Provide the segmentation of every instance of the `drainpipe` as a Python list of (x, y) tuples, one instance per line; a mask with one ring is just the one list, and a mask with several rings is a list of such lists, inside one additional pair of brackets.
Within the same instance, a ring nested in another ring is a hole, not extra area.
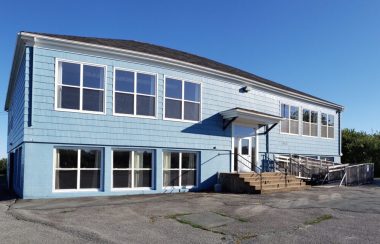
[(342, 138), (341, 123), (341, 112), (339, 111), (337, 111), (338, 115), (338, 153), (341, 158), (342, 155)]

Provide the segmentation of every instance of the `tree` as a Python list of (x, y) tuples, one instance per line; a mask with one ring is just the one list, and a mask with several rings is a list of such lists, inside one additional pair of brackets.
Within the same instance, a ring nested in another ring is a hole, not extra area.
[(0, 158), (0, 173), (5, 173), (7, 166), (7, 160), (6, 158), (2, 158), (1, 160)]

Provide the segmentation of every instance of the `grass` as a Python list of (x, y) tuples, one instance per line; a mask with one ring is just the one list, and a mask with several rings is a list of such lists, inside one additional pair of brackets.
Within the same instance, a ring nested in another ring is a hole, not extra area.
[(218, 212), (214, 212), (214, 213), (224, 217), (232, 218), (240, 222), (248, 222), (248, 220), (243, 218), (237, 217), (233, 217), (228, 215), (224, 213)]
[(333, 218), (333, 216), (329, 214), (325, 214), (325, 215), (320, 216), (312, 220), (306, 221), (303, 223), (306, 225), (312, 225), (320, 223), (320, 222), (328, 220)]

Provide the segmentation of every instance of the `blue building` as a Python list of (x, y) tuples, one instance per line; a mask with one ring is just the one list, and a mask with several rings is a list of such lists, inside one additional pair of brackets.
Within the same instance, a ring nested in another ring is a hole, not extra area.
[[(269, 170), (266, 163), (272, 154), (295, 154), (328, 159), (340, 163), (341, 147), (340, 114), (344, 107), (339, 105), (220, 63), (184, 52), (150, 44), (132, 41), (25, 32), (20, 32), (18, 36), (6, 99), (5, 109), (8, 113), (8, 185), (22, 198), (46, 198), (161, 193), (210, 189), (216, 182), (218, 172), (236, 172)], [(243, 163), (236, 159), (237, 153), (249, 163)]]

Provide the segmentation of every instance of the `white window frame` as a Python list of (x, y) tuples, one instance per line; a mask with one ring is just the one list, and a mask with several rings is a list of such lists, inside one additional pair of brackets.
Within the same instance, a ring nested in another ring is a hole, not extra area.
[[(81, 192), (98, 192), (102, 191), (103, 187), (103, 180), (104, 164), (103, 157), (104, 153), (104, 149), (96, 147), (97, 148), (85, 147), (55, 147), (53, 150), (53, 173), (52, 192), (55, 193), (63, 193), (68, 192), (66, 193)], [(80, 184), (81, 158), (81, 150), (99, 150), (101, 154), (100, 157), (100, 168), (83, 168), (83, 170), (100, 170), (99, 177), (100, 177), (100, 181), (99, 188), (86, 188), (82, 189), (80, 188)], [(56, 171), (59, 170), (76, 170), (77, 172), (77, 188), (75, 189), (56, 189), (55, 184), (56, 186)], [(78, 152), (77, 159), (77, 167), (75, 168), (58, 168), (56, 167), (57, 159), (57, 150), (61, 150), (59, 149), (68, 150), (75, 150)]]
[[(152, 149), (140, 149), (120, 148), (113, 148), (111, 151), (111, 191), (123, 191), (144, 190), (152, 190), (154, 187), (154, 169), (155, 155), (155, 151)], [(134, 153), (137, 151), (148, 151), (152, 153), (152, 157), (151, 168), (140, 168), (136, 169), (134, 166)], [(114, 161), (113, 159), (114, 151), (127, 151), (131, 153), (131, 160), (132, 160), (131, 164), (132, 168), (114, 168)], [(119, 187), (115, 188), (114, 185), (113, 176), (114, 170), (125, 171), (131, 171), (131, 187)], [(149, 187), (135, 187), (134, 184), (134, 174), (135, 170), (151, 170), (151, 186)]]
[[(129, 69), (118, 67), (114, 67), (113, 72), (113, 114), (114, 116), (135, 117), (140, 118), (157, 119), (158, 101), (158, 74), (156, 73), (149, 72), (137, 70)], [(116, 72), (117, 70), (130, 72), (134, 74), (134, 91), (130, 92), (116, 91)], [(151, 75), (155, 77), (155, 95), (150, 95), (137, 93), (137, 73)], [(116, 109), (115, 96), (116, 93), (120, 93), (133, 95), (134, 102), (133, 113), (134, 114), (130, 114), (116, 113)], [(140, 115), (137, 114), (137, 95), (153, 97), (155, 98), (155, 112), (154, 116), (150, 116)]]
[[(319, 126), (321, 133), (320, 132), (320, 137), (324, 139), (334, 140), (335, 138), (335, 115), (323, 112), (321, 112), (320, 121), (320, 126)], [(332, 126), (330, 126), (328, 122), (328, 118), (329, 116), (333, 116), (334, 125)], [(326, 137), (323, 137), (322, 134), (322, 126), (326, 126), (327, 130), (326, 135)], [(325, 114), (326, 116), (326, 120), (327, 124), (325, 125), (322, 124), (322, 115)], [(329, 137), (329, 128), (333, 128), (333, 138)]]
[[(200, 156), (200, 152), (194, 151), (188, 151), (166, 150), (162, 152), (162, 185), (163, 189), (188, 189), (197, 188), (199, 184), (198, 173), (199, 175)], [(192, 153), (196, 154), (197, 158), (197, 160), (195, 164), (195, 169), (190, 169), (186, 168), (183, 170), (191, 170), (195, 171), (195, 185), (190, 185), (182, 186), (182, 165), (182, 153)], [(170, 170), (168, 171), (175, 170), (179, 170), (179, 185), (177, 186), (164, 186), (164, 171), (166, 170)], [(164, 154), (167, 153), (179, 153), (179, 168), (174, 168), (168, 169), (164, 168)]]
[[(164, 87), (163, 108), (163, 120), (174, 121), (184, 122), (195, 123), (200, 123), (202, 120), (202, 90), (203, 92), (202, 82), (190, 80), (191, 79), (185, 79), (172, 76), (168, 76), (164, 75)], [(173, 79), (178, 80), (182, 82), (182, 94), (181, 99), (176, 98), (166, 97), (166, 79)], [(181, 119), (169, 118), (167, 118), (165, 114), (166, 104), (166, 99), (176, 100), (177, 101), (181, 101)], [(193, 83), (201, 85), (200, 86), (200, 101), (198, 102), (187, 100), (186, 101), (184, 97), (185, 95), (185, 82)], [(185, 102), (198, 103), (199, 103), (199, 119), (198, 121), (192, 120), (185, 120), (184, 117), (184, 106)]]
[[(319, 117), (320, 119), (319, 111), (311, 109), (306, 107), (303, 107), (301, 108), (302, 112), (302, 119), (301, 123), (302, 131), (301, 135), (307, 137), (311, 137), (315, 138), (319, 136)], [(309, 110), (309, 121), (311, 122), (304, 122), (303, 119), (303, 114), (304, 110)], [(316, 124), (317, 126), (317, 135), (315, 136), (311, 135), (311, 126), (312, 124)], [(304, 123), (308, 123), (309, 129), (309, 135), (304, 135), (303, 125)], [(312, 112), (316, 112), (317, 114), (317, 123), (312, 123), (311, 120), (311, 114)]]
[[(55, 103), (54, 107), (55, 111), (73, 112), (82, 113), (96, 114), (105, 115), (106, 113), (107, 82), (107, 65), (96, 64), (92, 63), (62, 59), (56, 58), (55, 63)], [(59, 64), (60, 62), (76, 64), (80, 64), (80, 85), (78, 86), (67, 85), (59, 84)], [(59, 86), (72, 87), (80, 89), (80, 94), (79, 109), (75, 109), (59, 108), (58, 105), (58, 98)], [(89, 88), (83, 86), (83, 65), (85, 65), (104, 68), (104, 78), (103, 89), (95, 88)], [(97, 111), (93, 111), (83, 110), (83, 89), (95, 90), (99, 91), (103, 90), (103, 111), (101, 112)]]
[[(301, 122), (300, 115), (300, 110), (301, 110), (300, 106), (291, 105), (288, 103), (280, 103), (280, 115), (282, 118), (282, 105), (287, 105), (289, 108), (289, 113), (288, 118), (285, 119), (289, 121), (289, 132), (283, 132), (282, 129), (282, 125), (281, 123), (280, 126), (280, 134), (291, 135), (295, 136), (300, 135), (300, 120)], [(290, 127), (291, 129), (291, 125), (290, 121), (298, 121), (298, 132), (296, 133), (291, 133)], [(298, 108), (298, 120), (291, 119), (291, 107), (295, 107)], [(282, 121), (280, 122), (282, 123)]]

